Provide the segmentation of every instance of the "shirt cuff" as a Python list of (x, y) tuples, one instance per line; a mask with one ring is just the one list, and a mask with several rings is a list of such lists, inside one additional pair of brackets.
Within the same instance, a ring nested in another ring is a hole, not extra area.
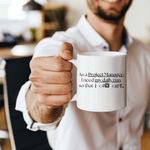
[(23, 113), (23, 117), (27, 125), (27, 129), (31, 130), (32, 131), (42, 130), (43, 131), (48, 131), (55, 130), (58, 126), (65, 112), (66, 105), (63, 106), (63, 109), (61, 114), (60, 117), (57, 118), (54, 122), (45, 124), (33, 121), (30, 116), (29, 113), (29, 112), (27, 108), (25, 97), (28, 90), (31, 84), (31, 81), (29, 81), (25, 83), (21, 88), (17, 98), (16, 105), (15, 109), (22, 112)]

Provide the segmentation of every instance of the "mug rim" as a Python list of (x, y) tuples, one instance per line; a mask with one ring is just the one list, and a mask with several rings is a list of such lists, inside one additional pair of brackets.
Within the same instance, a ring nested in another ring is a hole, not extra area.
[(81, 56), (91, 57), (89, 56), (99, 57), (104, 56), (108, 57), (111, 56), (109, 57), (116, 56), (127, 56), (127, 53), (123, 52), (119, 52), (109, 51), (107, 52), (81, 52), (76, 55)]

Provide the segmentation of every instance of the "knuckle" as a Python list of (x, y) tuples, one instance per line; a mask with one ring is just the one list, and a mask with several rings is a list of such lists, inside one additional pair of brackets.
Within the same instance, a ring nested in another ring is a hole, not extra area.
[(32, 73), (31, 73), (29, 77), (29, 79), (31, 82), (35, 82), (36, 81), (35, 78)]
[(36, 67), (38, 62), (38, 60), (39, 59), (35, 58), (31, 60), (30, 63), (30, 68), (32, 69)]
[(29, 80), (32, 82), (34, 82), (38, 81), (38, 77), (36, 76), (39, 74), (32, 72), (31, 73), (29, 76)]
[(32, 59), (29, 64), (30, 68), (32, 69), (34, 65), (34, 61), (33, 63), (34, 60)]
[(38, 70), (44, 67), (46, 62), (45, 58), (44, 60), (43, 57), (37, 57), (35, 58), (34, 58), (31, 60), (29, 66), (30, 64), (31, 71), (36, 70)]
[(33, 79), (32, 72), (29, 76), (29, 80), (32, 82)]
[(39, 93), (40, 94), (41, 93), (43, 89), (42, 90), (41, 84), (40, 84), (37, 82), (32, 82), (31, 91), (35, 93)]

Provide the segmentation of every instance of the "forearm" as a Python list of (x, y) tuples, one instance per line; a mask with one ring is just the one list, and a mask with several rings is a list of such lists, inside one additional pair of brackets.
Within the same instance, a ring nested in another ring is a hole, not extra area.
[(37, 97), (36, 99), (36, 94), (32, 93), (30, 89), (27, 91), (26, 98), (27, 108), (28, 108), (30, 116), (34, 121), (42, 123), (49, 123), (53, 122), (61, 115), (63, 106), (57, 107), (52, 107), (48, 108), (48, 107), (38, 102)]

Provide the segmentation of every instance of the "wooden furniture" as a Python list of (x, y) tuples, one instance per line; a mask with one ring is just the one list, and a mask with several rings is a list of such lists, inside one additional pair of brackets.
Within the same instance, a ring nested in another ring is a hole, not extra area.
[(43, 12), (41, 12), (42, 23), (40, 27), (36, 29), (36, 41), (38, 42), (44, 38), (46, 37), (50, 37), (50, 30), (54, 30), (54, 31), (58, 29), (59, 29), (59, 23), (56, 21), (50, 22), (46, 22), (46, 14)]
[(6, 120), (5, 114), (5, 110), (3, 106), (1, 107), (0, 108), (0, 150), (2, 149), (3, 150), (11, 150), (11, 146), (8, 132)]
[(150, 150), (150, 130), (146, 130), (146, 128), (143, 135), (141, 138), (141, 150)]
[(56, 31), (65, 30), (66, 28), (65, 17), (66, 13), (66, 9), (65, 7), (60, 5), (56, 3), (48, 3), (44, 6), (43, 7), (43, 11), (41, 11), (42, 21), (42, 23), (40, 27), (36, 29), (36, 41), (38, 42), (43, 39), (43, 38), (52, 36)]
[(38, 43), (21, 43), (17, 45), (16, 45), (13, 47), (8, 48), (6, 47), (0, 47), (0, 58), (5, 58), (3, 59), (9, 58), (13, 58), (24, 57), (33, 55), (35, 47), (37, 44)]

